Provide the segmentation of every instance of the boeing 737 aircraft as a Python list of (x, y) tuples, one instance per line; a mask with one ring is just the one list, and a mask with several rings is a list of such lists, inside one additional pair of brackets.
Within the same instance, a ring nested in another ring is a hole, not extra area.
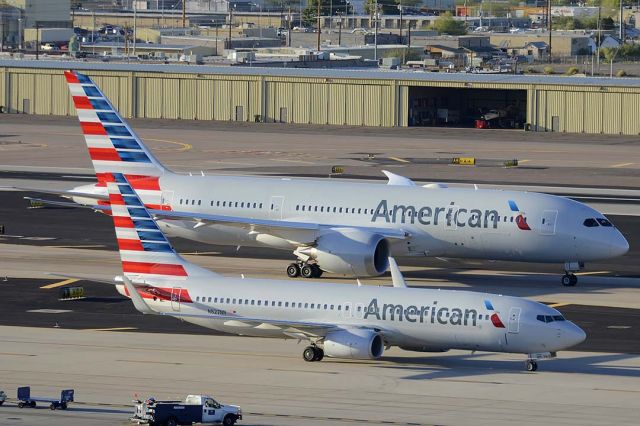
[(124, 285), (118, 285), (118, 291), (130, 298), (141, 313), (173, 316), (204, 327), (235, 334), (260, 337), (293, 338), (311, 342), (303, 351), (305, 361), (320, 361), (324, 356), (357, 359), (378, 359), (387, 347), (396, 346), (410, 351), (431, 352), (461, 349), (527, 354), (527, 370), (537, 370), (536, 359), (553, 357), (557, 351), (576, 345), (585, 339), (585, 333), (553, 308), (526, 299), (465, 291), (408, 288), (393, 258), (389, 258), (394, 286), (386, 287), (334, 284), (292, 283), (274, 280), (224, 277), (189, 263), (176, 253), (124, 175), (115, 172), (105, 177), (122, 264)]
[(293, 251), (298, 260), (287, 267), (288, 276), (319, 277), (323, 271), (362, 277), (380, 275), (388, 269), (388, 257), (427, 257), (475, 258), (532, 262), (563, 263), (566, 272), (562, 279), (563, 285), (575, 285), (578, 281), (574, 274), (588, 262), (622, 255), (628, 251), (628, 242), (606, 217), (588, 206), (566, 198), (544, 194), (486, 189), (449, 188), (439, 184), (419, 186), (409, 179), (387, 172), (388, 185), (327, 180), (191, 175), (182, 175), (171, 172), (159, 162), (88, 76), (68, 70), (66, 76), (98, 181), (60, 194), (84, 205), (108, 204), (106, 189), (107, 177), (114, 173), (124, 174), (159, 221), (161, 227), (168, 236), (224, 245), (269, 247)]

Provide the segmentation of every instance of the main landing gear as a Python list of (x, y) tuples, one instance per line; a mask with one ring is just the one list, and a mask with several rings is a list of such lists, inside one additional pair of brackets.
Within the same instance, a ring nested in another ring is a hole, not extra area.
[(324, 356), (324, 351), (320, 348), (316, 346), (312, 345), (306, 347), (303, 352), (303, 359), (308, 362), (313, 362), (322, 360)]
[(288, 266), (286, 271), (288, 276), (291, 278), (295, 278), (301, 276), (304, 278), (320, 278), (323, 273), (322, 269), (316, 264), (307, 263), (299, 262), (295, 262), (297, 263), (292, 263)]
[(578, 281), (578, 279), (575, 274), (571, 273), (565, 273), (562, 278), (561, 281), (562, 285), (566, 287), (572, 287), (576, 285)]

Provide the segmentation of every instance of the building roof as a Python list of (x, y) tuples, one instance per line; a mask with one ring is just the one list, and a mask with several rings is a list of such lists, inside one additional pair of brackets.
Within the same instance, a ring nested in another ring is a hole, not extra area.
[(371, 70), (308, 69), (270, 68), (251, 69), (227, 66), (163, 64), (83, 62), (85, 61), (55, 60), (0, 59), (0, 67), (46, 69), (57, 69), (61, 70), (74, 69), (82, 71), (116, 71), (170, 73), (190, 73), (220, 75), (234, 75), (253, 76), (340, 79), (366, 79), (397, 80), (423, 82), (442, 82), (480, 84), (519, 84), (542, 85), (579, 85), (591, 87), (629, 87), (640, 88), (640, 78), (592, 77), (529, 75), (501, 74), (443, 73), (437, 73), (403, 70), (387, 70), (383, 69)]
[(546, 42), (538, 41), (534, 42), (532, 42), (526, 43), (524, 47), (531, 46), (532, 46), (538, 49), (547, 49), (548, 46)]

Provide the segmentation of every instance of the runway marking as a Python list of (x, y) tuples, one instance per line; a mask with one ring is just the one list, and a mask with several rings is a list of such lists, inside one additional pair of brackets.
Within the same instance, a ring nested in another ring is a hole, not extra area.
[(395, 157), (387, 157), (390, 159), (398, 162), (405, 163), (410, 163), (410, 161), (401, 158)]
[(220, 255), (221, 253), (222, 252), (210, 251), (212, 252), (203, 251), (201, 252), (184, 252), (180, 254), (183, 255)]
[(524, 159), (522, 160), (518, 160), (519, 165), (520, 164), (532, 161), (529, 159)]
[(606, 327), (609, 329), (629, 329), (632, 327), (630, 326), (619, 326), (614, 325)]
[(117, 327), (113, 328), (107, 328), (87, 329), (83, 329), (83, 331), (123, 331), (132, 330), (136, 330), (139, 328), (133, 327)]
[(74, 283), (75, 282), (80, 281), (77, 279), (69, 279), (50, 284), (40, 287), (40, 289), (50, 289), (55, 288)]
[(635, 164), (631, 162), (627, 162), (629, 163), (622, 163), (616, 164), (611, 166), (611, 168), (619, 168)]
[(162, 152), (171, 151), (184, 152), (192, 149), (192, 145), (187, 143), (161, 139), (145, 138), (145, 140), (150, 141), (155, 141), (178, 145), (182, 147), (181, 148), (175, 149), (164, 149), (160, 148), (155, 149), (155, 151)]
[(571, 305), (571, 303), (556, 303), (554, 304), (546, 305), (553, 308), (565, 306)]
[(273, 161), (285, 162), (298, 163), (307, 164), (311, 165), (315, 165), (316, 163), (314, 162), (299, 160), (281, 159), (275, 158), (271, 158), (268, 160)]
[(165, 362), (159, 361), (139, 360), (124, 360), (120, 359), (115, 361), (122, 362), (138, 363), (149, 364), (154, 364), (173, 365), (183, 365), (183, 363), (175, 362)]
[(99, 248), (106, 247), (106, 245), (98, 244), (94, 244), (96, 245), (48, 245), (45, 247), (54, 248)]
[(71, 310), (67, 310), (49, 309), (37, 309), (33, 310), (28, 310), (25, 312), (34, 313), (41, 313), (56, 314), (74, 312)]
[(575, 275), (585, 276), (590, 275), (596, 275), (609, 274), (612, 272), (610, 271), (595, 271), (591, 272), (584, 272), (576, 273)]

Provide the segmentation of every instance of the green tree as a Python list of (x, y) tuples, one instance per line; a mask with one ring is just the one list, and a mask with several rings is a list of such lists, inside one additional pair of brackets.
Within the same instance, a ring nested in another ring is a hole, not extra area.
[(432, 22), (431, 28), (435, 30), (440, 34), (459, 35), (463, 35), (467, 33), (466, 27), (463, 21), (456, 20), (452, 17), (451, 13), (448, 12), (442, 15)]
[(304, 24), (306, 26), (316, 26), (317, 20), (317, 16), (318, 2), (320, 2), (320, 16), (326, 16), (342, 14), (352, 14), (352, 5), (347, 5), (345, 0), (309, 0), (306, 7), (303, 11), (302, 15)]

